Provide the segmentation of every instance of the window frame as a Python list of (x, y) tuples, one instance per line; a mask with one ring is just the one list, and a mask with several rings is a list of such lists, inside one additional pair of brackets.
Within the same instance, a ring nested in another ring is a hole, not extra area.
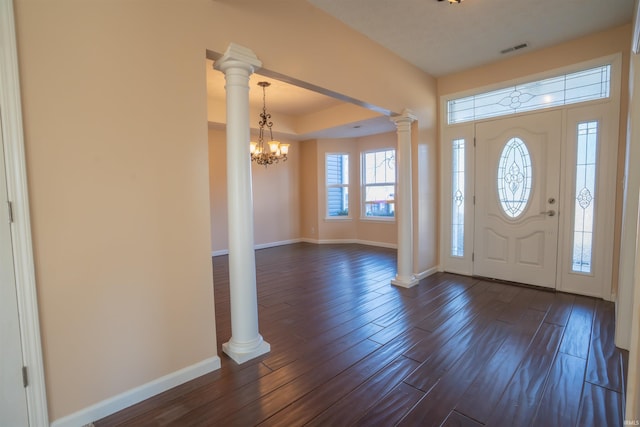
[[(325, 152), (325, 164), (324, 162), (325, 169), (325, 220), (333, 221), (348, 220), (352, 219), (352, 211), (350, 208), (350, 190), (349, 192), (350, 184), (350, 153), (346, 152)], [(329, 176), (328, 171), (328, 161), (330, 156), (346, 156), (347, 164), (347, 172), (346, 176), (347, 182), (338, 184), (329, 184), (328, 179)], [(347, 188), (347, 194), (346, 205), (347, 215), (330, 215), (329, 208), (329, 188)]]
[[(397, 187), (397, 150), (393, 147), (383, 147), (385, 148), (380, 148), (363, 151), (360, 153), (361, 163), (361, 210), (360, 219), (364, 221), (396, 222), (395, 210)], [(393, 182), (387, 181), (368, 184), (366, 178), (366, 158), (368, 154), (372, 154), (389, 151), (393, 152), (394, 170), (395, 173)], [(392, 186), (394, 187), (394, 197), (390, 200), (385, 200), (387, 205), (393, 205), (393, 216), (373, 215), (366, 215), (367, 209), (366, 191), (368, 187), (377, 187)]]

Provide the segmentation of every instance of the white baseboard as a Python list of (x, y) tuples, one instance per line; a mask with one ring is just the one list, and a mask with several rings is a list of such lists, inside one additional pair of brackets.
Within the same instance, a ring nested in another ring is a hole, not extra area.
[(397, 244), (388, 243), (382, 242), (378, 242), (356, 239), (317, 239), (303, 238), (298, 241), (315, 244), (359, 244), (371, 246), (381, 247), (388, 248), (397, 249)]
[(432, 275), (440, 271), (442, 271), (439, 266), (435, 266), (424, 271), (416, 274), (415, 277), (419, 280), (420, 280), (427, 277)]
[(50, 425), (53, 427), (73, 427), (84, 426), (142, 401), (179, 385), (220, 368), (221, 364), (219, 356), (215, 356), (167, 375), (90, 406), (79, 411), (56, 420)]
[(273, 247), (297, 243), (301, 242), (301, 239), (291, 239), (289, 240), (288, 240), (273, 242), (255, 245), (256, 250)]
[[(254, 245), (254, 249), (256, 250), (273, 247), (297, 243), (304, 241), (303, 239), (292, 239), (288, 240), (280, 241)], [(212, 251), (211, 254), (212, 257), (224, 255), (228, 255), (229, 251), (228, 249), (224, 249), (220, 250)]]

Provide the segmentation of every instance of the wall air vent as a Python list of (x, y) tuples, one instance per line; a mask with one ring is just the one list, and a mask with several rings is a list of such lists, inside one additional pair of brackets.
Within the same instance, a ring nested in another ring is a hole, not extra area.
[(515, 51), (528, 47), (528, 43), (522, 43), (517, 45), (501, 50), (500, 53), (503, 54), (509, 53)]

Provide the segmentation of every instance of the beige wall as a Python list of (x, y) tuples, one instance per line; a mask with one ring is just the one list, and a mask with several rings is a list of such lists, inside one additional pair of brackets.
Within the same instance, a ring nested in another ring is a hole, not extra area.
[[(287, 161), (266, 167), (252, 163), (252, 184), (254, 208), (254, 244), (259, 245), (292, 240), (300, 238), (300, 195), (299, 172), (301, 166), (299, 142), (281, 139), (281, 142), (290, 144), (290, 152)], [(209, 129), (209, 161), (211, 225), (211, 252), (228, 251), (227, 215), (226, 154), (226, 132), (221, 130)]]
[(427, 272), (439, 266), (439, 255), (437, 250), (439, 243), (439, 178), (439, 160), (438, 147), (435, 128), (429, 126), (419, 130), (418, 124), (414, 123), (412, 127), (412, 140), (413, 212), (414, 234), (413, 240), (414, 252), (414, 273), (418, 274)]
[[(620, 114), (618, 150), (617, 199), (616, 203), (614, 249), (614, 260), (618, 260), (620, 253), (620, 238), (622, 207), (622, 195), (628, 102), (629, 57), (631, 34), (631, 23), (580, 38), (548, 48), (517, 56), (484, 66), (438, 78), (437, 83), (439, 96), (467, 91), (479, 87), (488, 86), (534, 74), (567, 66), (601, 57), (618, 53), (622, 53), (622, 74), (620, 104)], [(612, 281), (613, 292), (617, 291), (618, 265), (614, 262)]]
[[(302, 168), (303, 182), (315, 182), (314, 188), (310, 185), (302, 195), (303, 210), (317, 220), (312, 222), (304, 217), (302, 236), (317, 241), (355, 240), (390, 246), (394, 246), (397, 242), (397, 226), (395, 221), (386, 221), (361, 219), (361, 185), (360, 156), (362, 152), (386, 148), (396, 148), (397, 139), (396, 132), (356, 138), (322, 139), (304, 142), (305, 149), (309, 150), (308, 154), (303, 157), (305, 162)], [(350, 159), (349, 218), (328, 219), (326, 215), (326, 188), (325, 161), (327, 153), (349, 153)], [(318, 233), (312, 234), (310, 229), (315, 227)], [(315, 162), (315, 164), (311, 166), (306, 162)], [(312, 177), (311, 173), (315, 173), (318, 177)], [(310, 212), (315, 206), (316, 212)]]
[[(211, 233), (205, 69), (205, 49), (222, 53), (231, 41), (253, 49), (269, 70), (396, 112), (408, 106), (419, 115), (421, 127), (433, 127), (435, 86), (433, 79), (361, 35), (302, 1), (282, 0), (260, 8), (252, 1), (95, 0), (87, 3), (74, 0), (15, 0), (15, 7), (34, 250), (49, 411), (53, 421), (216, 355), (211, 265)], [(305, 219), (306, 205), (300, 202), (301, 217)], [(306, 148), (299, 151), (305, 165)]]
[(640, 418), (640, 218), (639, 214), (640, 184), (640, 172), (637, 166), (640, 162), (640, 55), (634, 54), (631, 58), (631, 72), (629, 120), (629, 134), (627, 144), (627, 192), (625, 201), (622, 246), (620, 264), (620, 278), (618, 298), (616, 308), (616, 345), (620, 346), (629, 350), (629, 363), (628, 367), (626, 419), (633, 420)]
[(316, 140), (303, 141), (300, 145), (300, 162), (305, 166), (300, 169), (300, 191), (301, 237), (314, 240), (318, 240), (319, 216), (318, 199), (317, 195), (318, 187), (318, 144)]

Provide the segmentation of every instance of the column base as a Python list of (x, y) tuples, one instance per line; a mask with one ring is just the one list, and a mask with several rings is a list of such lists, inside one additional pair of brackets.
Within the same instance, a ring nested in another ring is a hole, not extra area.
[(406, 288), (410, 288), (418, 284), (419, 280), (414, 276), (401, 276), (397, 275), (396, 278), (391, 280), (391, 284), (397, 286)]
[(270, 344), (264, 341), (260, 335), (258, 340), (257, 338), (255, 345), (239, 345), (233, 342), (233, 338), (229, 341), (222, 344), (222, 351), (238, 364), (241, 364), (245, 362), (267, 353), (270, 352)]

